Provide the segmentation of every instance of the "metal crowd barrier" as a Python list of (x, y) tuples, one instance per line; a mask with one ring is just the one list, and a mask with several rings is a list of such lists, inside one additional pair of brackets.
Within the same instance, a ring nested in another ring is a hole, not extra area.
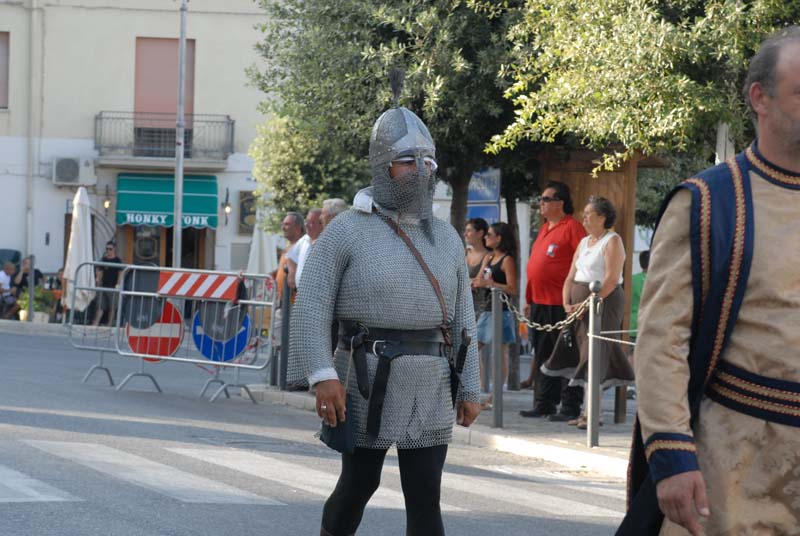
[[(99, 362), (90, 368), (83, 380), (84, 384), (95, 371), (105, 372), (110, 385), (115, 385), (111, 372), (104, 364), (104, 358), (106, 353), (118, 354), (116, 346), (114, 332), (114, 315), (109, 318), (98, 318), (96, 324), (97, 309), (102, 300), (109, 300), (113, 303), (118, 303), (118, 289), (102, 287), (97, 283), (97, 270), (104, 268), (122, 268), (118, 263), (91, 262), (82, 264), (77, 268), (75, 281), (79, 281), (82, 274), (89, 271), (89, 280), (94, 281), (94, 285), (89, 286), (71, 283), (64, 287), (69, 301), (68, 313), (65, 317), (65, 322), (70, 342), (75, 348), (99, 352)], [(85, 304), (83, 310), (78, 310), (76, 306), (80, 301)], [(78, 293), (84, 293), (82, 297), (78, 299)], [(100, 326), (100, 320), (105, 320), (104, 324)]]
[[(210, 398), (213, 403), (222, 393), (230, 399), (229, 388), (241, 388), (255, 404), (256, 402), (248, 387), (240, 381), (240, 370), (262, 371), (273, 362), (270, 337), (275, 286), (272, 278), (264, 275), (185, 269), (177, 269), (94, 262), (81, 265), (77, 271), (90, 270), (94, 281), (97, 268), (122, 268), (117, 288), (76, 285), (72, 293), (68, 327), (71, 342), (75, 348), (100, 351), (100, 361), (87, 372), (84, 382), (98, 369), (105, 372), (112, 387), (114, 383), (110, 370), (103, 365), (104, 354), (110, 352), (139, 360), (139, 370), (128, 374), (115, 389), (120, 390), (135, 377), (142, 377), (150, 380), (159, 393), (161, 388), (153, 375), (145, 372), (145, 362), (171, 361), (212, 367), (214, 376), (206, 381), (200, 393), (201, 398), (213, 384), (220, 385)], [(82, 291), (93, 294), (92, 303), (82, 312), (76, 311), (76, 296)], [(231, 383), (219, 377), (222, 369), (233, 369), (234, 378)]]

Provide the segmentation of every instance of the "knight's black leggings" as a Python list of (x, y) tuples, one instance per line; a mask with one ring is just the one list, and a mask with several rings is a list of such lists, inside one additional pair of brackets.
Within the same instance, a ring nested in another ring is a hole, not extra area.
[[(447, 452), (447, 445), (416, 449), (397, 449), (402, 488), (405, 500), (407, 523), (406, 536), (444, 536), (440, 505), (440, 496), (442, 472)], [(336, 488), (324, 505), (322, 527), (333, 536), (349, 536), (355, 533), (361, 521), (366, 504), (379, 486), (382, 467), (387, 450), (359, 448), (352, 455), (342, 454), (342, 470)]]

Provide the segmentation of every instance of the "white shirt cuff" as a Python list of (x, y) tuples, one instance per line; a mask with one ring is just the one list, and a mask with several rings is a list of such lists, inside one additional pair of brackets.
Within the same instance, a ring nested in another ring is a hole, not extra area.
[(320, 369), (311, 374), (308, 378), (309, 385), (313, 386), (314, 385), (322, 381), (331, 380), (339, 380), (339, 378), (335, 368), (331, 367)]

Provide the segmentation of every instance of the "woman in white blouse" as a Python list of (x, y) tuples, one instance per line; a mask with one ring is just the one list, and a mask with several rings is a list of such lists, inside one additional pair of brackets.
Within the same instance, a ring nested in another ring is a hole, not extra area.
[[(591, 197), (583, 212), (583, 224), (588, 234), (580, 243), (573, 258), (572, 266), (563, 286), (563, 304), (567, 314), (573, 313), (589, 295), (589, 282), (601, 281), (599, 296), (602, 300), (601, 313), (601, 331), (615, 331), (621, 329), (624, 310), (624, 293), (622, 289), (623, 278), (622, 273), (626, 254), (620, 236), (612, 230), (617, 216), (614, 206), (608, 199), (601, 197)], [(566, 350), (570, 338), (561, 336), (550, 358), (542, 367), (542, 372), (550, 375), (568, 377), (571, 385), (585, 386), (588, 378), (588, 315), (584, 314), (575, 324), (573, 333), (579, 352)], [(619, 344), (601, 341), (601, 350), (598, 360), (599, 375), (602, 389), (633, 383), (633, 370)], [(579, 418), (569, 423), (585, 427), (585, 419)]]

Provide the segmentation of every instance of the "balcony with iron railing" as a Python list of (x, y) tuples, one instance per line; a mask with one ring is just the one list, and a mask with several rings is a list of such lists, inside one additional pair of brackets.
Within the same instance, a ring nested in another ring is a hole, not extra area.
[[(167, 168), (174, 165), (176, 153), (176, 115), (168, 113), (100, 111), (95, 117), (95, 147), (99, 154), (98, 165), (146, 168)], [(217, 170), (226, 168), (228, 156), (234, 152), (234, 121), (228, 115), (187, 114), (185, 119), (184, 148), (185, 168), (197, 170)]]

